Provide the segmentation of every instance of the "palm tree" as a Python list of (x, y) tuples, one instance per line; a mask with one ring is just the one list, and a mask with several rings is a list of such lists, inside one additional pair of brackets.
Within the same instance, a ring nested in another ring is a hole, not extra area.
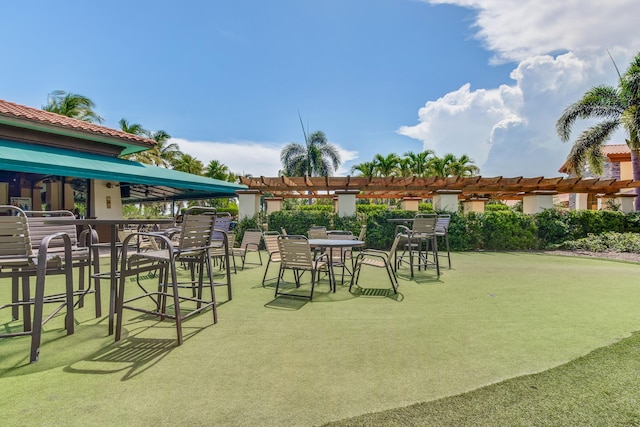
[(413, 175), (414, 175), (413, 170), (411, 166), (411, 161), (408, 157), (403, 157), (398, 160), (398, 164), (396, 170), (399, 176), (402, 177), (409, 177)]
[(378, 175), (383, 177), (392, 176), (397, 170), (400, 159), (396, 154), (391, 153), (386, 156), (379, 154), (375, 154), (373, 161), (375, 164), (375, 168)]
[(441, 158), (436, 156), (430, 159), (428, 163), (428, 170), (427, 174), (430, 176), (441, 177), (446, 177), (450, 175), (450, 166), (456, 161), (456, 157), (453, 154), (449, 153)]
[(101, 123), (105, 120), (94, 111), (95, 105), (93, 101), (82, 95), (66, 92), (61, 90), (57, 90), (50, 93), (48, 96), (47, 104), (42, 107), (43, 110), (91, 123)]
[(165, 130), (160, 130), (149, 133), (147, 137), (157, 142), (154, 148), (157, 152), (157, 156), (159, 160), (158, 166), (162, 166), (167, 167), (171, 166), (178, 157), (183, 154), (180, 150), (178, 144), (174, 143), (169, 143), (170, 136)]
[[(602, 121), (590, 127), (581, 133), (574, 142), (566, 162), (568, 172), (575, 176), (582, 176), (584, 167), (587, 163), (594, 173), (602, 174), (604, 160), (601, 148), (616, 130), (622, 126), (627, 133), (626, 142), (631, 152), (631, 160), (634, 180), (640, 180), (640, 53), (638, 53), (624, 74), (619, 75), (618, 87), (602, 85), (591, 88), (585, 93), (581, 99), (568, 106), (563, 112), (556, 124), (556, 130), (561, 140), (565, 142), (570, 139), (571, 129), (576, 120), (593, 118), (602, 119)], [(635, 188), (636, 196), (634, 204), (635, 210), (640, 210), (640, 188)]]
[(148, 131), (142, 127), (142, 125), (135, 123), (130, 123), (125, 119), (123, 118), (119, 120), (120, 129), (125, 132), (139, 136), (146, 136), (148, 133)]
[(419, 153), (414, 153), (411, 151), (405, 153), (404, 155), (409, 161), (410, 168), (412, 172), (412, 174), (421, 177), (426, 176), (428, 169), (428, 163), (430, 156), (434, 156), (435, 152), (431, 150), (425, 150)]
[(464, 154), (460, 157), (456, 159), (454, 155), (455, 160), (448, 165), (447, 176), (476, 176), (480, 170), (477, 166), (473, 164), (473, 160)]
[(211, 178), (222, 180), (226, 181), (229, 175), (229, 168), (218, 160), (211, 160), (207, 166), (205, 170), (204, 176)]
[(366, 161), (359, 164), (356, 164), (351, 167), (351, 172), (359, 172), (359, 176), (367, 177), (371, 177), (375, 176), (376, 171), (374, 162), (366, 162)]
[(291, 143), (285, 146), (281, 152), (281, 158), (286, 176), (331, 176), (341, 163), (340, 155), (336, 147), (328, 141), (325, 134), (321, 131), (316, 131), (307, 136), (305, 131), (305, 145), (295, 143)]
[(203, 165), (201, 161), (187, 154), (181, 154), (176, 160), (173, 165), (173, 169), (180, 171), (197, 175), (202, 175)]

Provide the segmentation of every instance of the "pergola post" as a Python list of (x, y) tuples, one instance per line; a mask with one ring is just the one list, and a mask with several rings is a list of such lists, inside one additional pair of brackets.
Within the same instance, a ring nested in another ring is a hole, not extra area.
[(541, 212), (545, 209), (553, 208), (553, 196), (557, 194), (557, 191), (552, 191), (536, 190), (526, 194), (523, 197), (523, 213), (528, 214), (533, 214)]
[(440, 212), (458, 212), (458, 196), (463, 191), (459, 190), (437, 190), (435, 195), (433, 195), (433, 207), (435, 211)]
[(401, 201), (400, 205), (402, 210), (415, 211), (417, 212), (419, 209), (419, 204), (422, 200), (422, 197), (406, 196), (401, 199)]
[(359, 194), (359, 190), (336, 190), (334, 194), (338, 197), (337, 204), (337, 214), (342, 217), (349, 216), (354, 216), (356, 213), (356, 195)]
[(632, 193), (615, 193), (614, 203), (620, 206), (620, 210), (624, 213), (630, 213), (635, 211), (634, 202), (636, 195)]
[(598, 210), (606, 210), (611, 207), (607, 205), (607, 202), (611, 203), (616, 206), (621, 212), (626, 213), (635, 212), (634, 205), (635, 194), (631, 193), (616, 193), (612, 195), (605, 195), (598, 197)]
[(463, 210), (464, 214), (471, 212), (478, 212), (480, 213), (485, 211), (485, 204), (490, 199), (486, 198), (470, 198), (462, 202)]
[(575, 210), (585, 210), (589, 209), (588, 202), (588, 198), (589, 194), (587, 193), (575, 193)]
[(238, 219), (241, 220), (245, 218), (253, 218), (260, 210), (260, 202), (261, 190), (239, 190), (235, 192), (238, 196), (239, 202), (239, 208)]
[(282, 210), (283, 198), (281, 197), (270, 197), (264, 199), (265, 205), (266, 215), (270, 215), (271, 213), (280, 211)]

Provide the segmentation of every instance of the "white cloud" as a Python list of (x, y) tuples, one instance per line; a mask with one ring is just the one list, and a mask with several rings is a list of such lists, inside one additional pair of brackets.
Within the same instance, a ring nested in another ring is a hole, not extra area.
[[(172, 138), (170, 142), (178, 145), (181, 151), (202, 161), (205, 166), (212, 160), (217, 160), (224, 164), (234, 173), (242, 175), (246, 173), (257, 176), (275, 177), (282, 168), (280, 160), (280, 152), (287, 143), (262, 143), (250, 141), (228, 142), (202, 141), (191, 141), (179, 138)], [(357, 152), (346, 150), (334, 143), (341, 156), (342, 164), (357, 157)], [(338, 176), (346, 174), (341, 166), (336, 174)]]
[(495, 52), (498, 59), (518, 61), (534, 56), (548, 54), (555, 51), (584, 50), (601, 50), (618, 46), (640, 46), (640, 34), (637, 30), (637, 18), (640, 8), (636, 0), (576, 0), (554, 1), (526, 0), (424, 0), (431, 4), (447, 4), (476, 9), (478, 13), (476, 23), (478, 37), (485, 42), (489, 50)]
[[(629, 1), (614, 1), (606, 3), (591, 1), (554, 2), (490, 0), (434, 0), (429, 3), (444, 3), (472, 7), (478, 11), (478, 35), (500, 59), (519, 60), (511, 74), (514, 83), (496, 88), (472, 90), (469, 83), (435, 101), (428, 101), (419, 111), (419, 123), (413, 126), (402, 126), (398, 133), (423, 141), (424, 149), (435, 149), (438, 156), (450, 152), (457, 155), (468, 154), (481, 169), (483, 176), (559, 176), (558, 169), (566, 158), (571, 145), (561, 143), (555, 132), (555, 123), (565, 107), (579, 99), (588, 88), (601, 84), (616, 84), (617, 75), (606, 49), (610, 51), (622, 72), (626, 68), (633, 53), (634, 41), (627, 36), (636, 37), (635, 44), (640, 44), (633, 20), (627, 17), (636, 7)], [(573, 129), (574, 137), (589, 123), (580, 123)], [(615, 135), (612, 142), (622, 142), (622, 135)], [(552, 52), (568, 51), (553, 57)]]

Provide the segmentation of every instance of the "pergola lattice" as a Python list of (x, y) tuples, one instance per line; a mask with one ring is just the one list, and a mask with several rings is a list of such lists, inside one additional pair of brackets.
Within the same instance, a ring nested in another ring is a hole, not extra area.
[(276, 197), (291, 198), (318, 198), (333, 197), (333, 192), (343, 190), (358, 190), (357, 198), (392, 198), (415, 197), (428, 198), (436, 194), (457, 193), (464, 199), (485, 198), (508, 200), (521, 199), (524, 195), (542, 192), (573, 193), (585, 193), (606, 196), (611, 196), (619, 193), (624, 189), (640, 187), (640, 181), (596, 178), (566, 178), (560, 177), (552, 178), (536, 177), (532, 178), (516, 177), (511, 178), (497, 177), (486, 178), (481, 176), (471, 177), (449, 177), (445, 178), (433, 177), (425, 178), (413, 176), (405, 178), (401, 177), (267, 177), (241, 177), (241, 183), (247, 185), (250, 190), (259, 190), (264, 193), (269, 193)]

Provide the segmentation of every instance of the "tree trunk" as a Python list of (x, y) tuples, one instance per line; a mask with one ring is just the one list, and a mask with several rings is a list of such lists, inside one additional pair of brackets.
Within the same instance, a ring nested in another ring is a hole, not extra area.
[[(633, 181), (640, 181), (640, 150), (636, 149), (631, 149), (631, 159), (633, 175)], [(635, 187), (635, 192), (636, 196), (634, 200), (634, 211), (640, 211), (640, 187)]]

